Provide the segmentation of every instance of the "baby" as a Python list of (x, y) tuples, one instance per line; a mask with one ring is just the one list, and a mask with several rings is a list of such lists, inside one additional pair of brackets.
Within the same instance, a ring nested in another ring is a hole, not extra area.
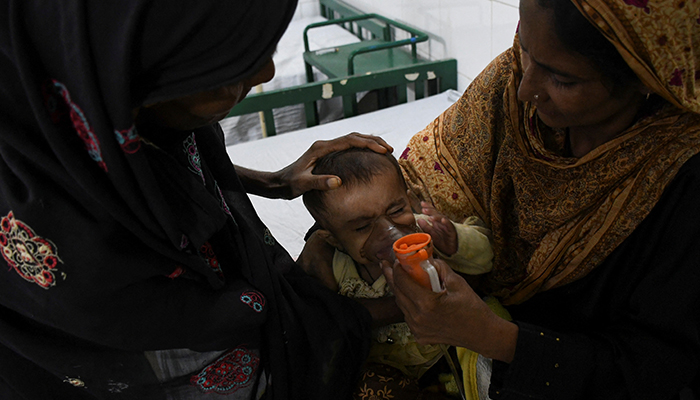
[[(303, 198), (304, 204), (321, 228), (319, 232), (336, 250), (333, 261), (333, 273), (342, 295), (360, 299), (390, 299), (391, 294), (380, 265), (381, 258), (386, 259), (387, 232), (400, 231), (405, 234), (422, 230), (431, 235), (437, 256), (455, 270), (465, 274), (480, 274), (490, 271), (493, 256), (488, 236), (490, 232), (474, 217), (463, 223), (453, 223), (425, 202), (420, 205), (422, 214), (414, 215), (399, 164), (391, 154), (381, 154), (365, 149), (354, 148), (327, 155), (317, 161), (313, 173), (339, 176), (343, 185), (337, 190), (307, 192)], [(438, 346), (417, 344), (405, 323), (392, 323), (374, 330), (375, 342), (370, 351), (368, 362), (387, 365), (398, 369), (409, 378), (419, 379), (441, 356)], [(386, 307), (384, 303), (363, 301), (375, 318), (380, 313), (372, 308)]]

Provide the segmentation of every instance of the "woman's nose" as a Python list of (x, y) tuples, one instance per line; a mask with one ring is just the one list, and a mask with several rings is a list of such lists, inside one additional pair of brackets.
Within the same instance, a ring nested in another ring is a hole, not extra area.
[(537, 95), (541, 101), (543, 94), (542, 86), (538, 78), (536, 69), (537, 67), (527, 62), (523, 61), (523, 72), (521, 81), (519, 85), (517, 94), (520, 101), (525, 102), (532, 102)]
[(274, 76), (276, 71), (274, 62), (271, 57), (266, 64), (254, 75), (250, 77), (248, 82), (251, 87), (255, 87), (259, 84), (267, 82), (271, 80)]

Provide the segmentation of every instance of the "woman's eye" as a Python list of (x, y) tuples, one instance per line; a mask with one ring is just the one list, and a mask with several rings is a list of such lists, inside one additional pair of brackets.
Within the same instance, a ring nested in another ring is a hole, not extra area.
[(570, 87), (576, 84), (577, 84), (577, 82), (558, 78), (557, 77), (556, 75), (552, 75), (552, 80), (557, 87)]

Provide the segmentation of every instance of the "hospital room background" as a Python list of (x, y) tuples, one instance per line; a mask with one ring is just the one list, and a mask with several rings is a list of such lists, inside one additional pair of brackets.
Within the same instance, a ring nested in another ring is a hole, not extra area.
[[(418, 54), (421, 58), (430, 60), (457, 59), (457, 87), (425, 98), (397, 105), (343, 119), (341, 98), (334, 98), (319, 107), (320, 125), (307, 128), (304, 122), (303, 105), (287, 107), (283, 110), (275, 110), (275, 123), (279, 134), (273, 137), (263, 137), (259, 115), (254, 114), (227, 118), (220, 122), (225, 133), (228, 152), (234, 164), (256, 169), (270, 171), (279, 169), (294, 161), (316, 140), (330, 139), (351, 132), (374, 134), (383, 137), (394, 149), (394, 155), (399, 158), (411, 136), (415, 135), (458, 99), (470, 83), (492, 59), (511, 46), (518, 21), (518, 0), (342, 0), (347, 4), (365, 13), (376, 13), (427, 33), (430, 40), (417, 46)], [(273, 58), (278, 69), (274, 79), (251, 92), (264, 92), (306, 83), (305, 69), (302, 55), (304, 51), (303, 34), (304, 28), (311, 23), (325, 20), (320, 14), (319, 0), (300, 0), (293, 20), (281, 41)], [(260, 216), (277, 240), (295, 257), (302, 251), (304, 234), (314, 222), (299, 199), (291, 201), (266, 199), (250, 196)], [(309, 35), (310, 47), (317, 49), (342, 44), (357, 39), (342, 29), (336, 28)], [(317, 75), (316, 80), (323, 80), (325, 76)]]

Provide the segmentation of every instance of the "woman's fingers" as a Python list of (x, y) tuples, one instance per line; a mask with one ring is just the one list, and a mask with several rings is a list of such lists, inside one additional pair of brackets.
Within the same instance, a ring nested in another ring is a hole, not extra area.
[(399, 265), (392, 268), (385, 267), (385, 272), (395, 294), (397, 303), (404, 314), (406, 321), (419, 344), (436, 344), (441, 343), (469, 348), (485, 356), (508, 362), (512, 360), (517, 339), (517, 326), (497, 317), (472, 289), (464, 279), (453, 271), (440, 259), (433, 263), (445, 288), (441, 293), (433, 293), (414, 282)]
[(314, 142), (308, 150), (296, 161), (277, 173), (279, 177), (279, 186), (286, 188), (284, 198), (292, 199), (310, 190), (331, 190), (339, 187), (343, 184), (337, 176), (329, 175), (313, 176), (312, 171), (318, 159), (330, 153), (355, 147), (362, 148), (367, 148), (382, 154), (393, 151), (392, 147), (379, 137), (357, 133), (353, 133), (331, 140)]
[(389, 266), (387, 262), (383, 264), (384, 274), (392, 289), (397, 303), (404, 313), (405, 314), (410, 310), (415, 309), (414, 299), (418, 297), (417, 291), (424, 290), (418, 283), (414, 281), (397, 260), (393, 266)]
[(393, 148), (381, 138), (381, 137), (353, 132), (337, 139), (331, 141), (333, 151), (338, 151), (353, 147), (368, 148), (378, 153), (393, 152)]
[(381, 137), (353, 132), (337, 138), (329, 140), (321, 140), (314, 142), (307, 152), (308, 154), (316, 157), (312, 157), (313, 163), (317, 159), (325, 155), (333, 152), (340, 151), (355, 147), (360, 148), (368, 148), (378, 153), (383, 154), (394, 149), (384, 141)]
[(433, 264), (437, 270), (440, 280), (443, 285), (444, 289), (448, 292), (455, 292), (462, 289), (462, 286), (466, 286), (470, 291), (471, 289), (463, 278), (456, 273), (442, 260), (436, 260)]
[(319, 190), (323, 191), (336, 189), (340, 187), (342, 183), (341, 179), (337, 176), (333, 175), (314, 175), (309, 173), (307, 178), (307, 182), (303, 186), (307, 189), (303, 192), (310, 190)]

